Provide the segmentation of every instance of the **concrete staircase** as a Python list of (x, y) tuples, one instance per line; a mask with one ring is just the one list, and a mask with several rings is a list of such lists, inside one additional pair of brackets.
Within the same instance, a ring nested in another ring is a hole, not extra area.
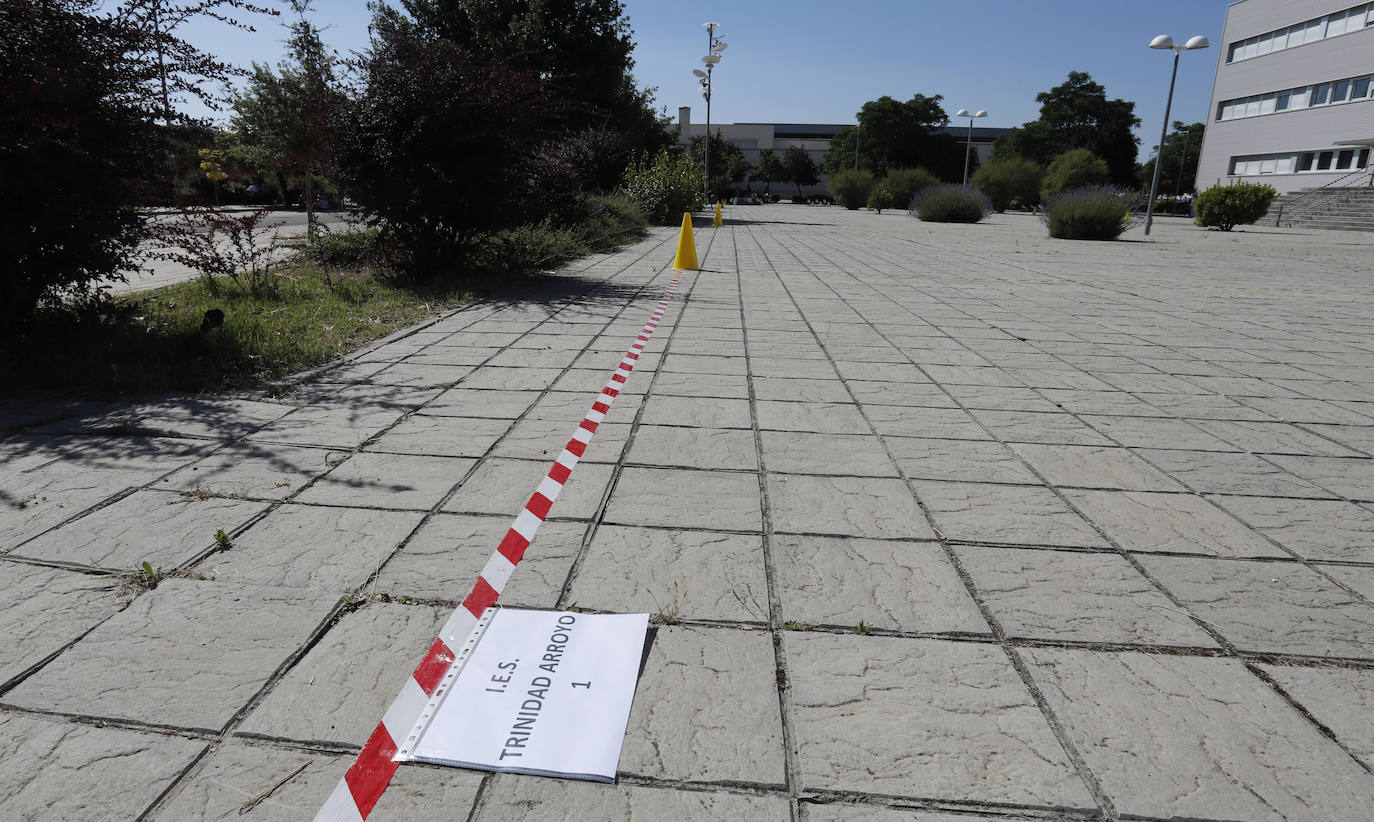
[(1365, 185), (1357, 187), (1337, 187), (1301, 190), (1280, 196), (1271, 206), (1265, 217), (1258, 221), (1260, 225), (1268, 225), (1335, 230), (1374, 231), (1374, 188)]

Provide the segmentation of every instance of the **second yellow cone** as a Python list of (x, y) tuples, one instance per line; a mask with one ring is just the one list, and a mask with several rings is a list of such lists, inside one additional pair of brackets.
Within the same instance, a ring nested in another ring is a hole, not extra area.
[(696, 253), (692, 227), (692, 214), (684, 212), (675, 258), (672, 265), (672, 269), (683, 270), (698, 270), (699, 266)]
[(713, 222), (713, 226), (719, 227), (723, 224), (722, 215), (722, 202), (717, 202)]

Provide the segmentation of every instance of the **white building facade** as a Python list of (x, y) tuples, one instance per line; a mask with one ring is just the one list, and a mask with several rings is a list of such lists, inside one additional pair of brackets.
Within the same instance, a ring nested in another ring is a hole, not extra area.
[(1229, 5), (1197, 176), (1198, 189), (1229, 182), (1265, 182), (1283, 193), (1324, 185), (1355, 186), (1368, 184), (1374, 140), (1374, 3), (1353, 3), (1349, 0), (1240, 0)]

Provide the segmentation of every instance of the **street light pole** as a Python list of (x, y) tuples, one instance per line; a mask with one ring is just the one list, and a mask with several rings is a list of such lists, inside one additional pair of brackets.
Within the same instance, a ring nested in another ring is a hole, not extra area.
[(701, 80), (700, 84), (706, 104), (706, 130), (704, 146), (704, 165), (705, 177), (703, 185), (704, 193), (709, 201), (711, 193), (710, 184), (711, 135), (710, 120), (712, 89), (712, 72), (715, 64), (720, 62), (721, 54), (727, 47), (726, 43), (716, 37), (716, 31), (720, 24), (713, 22), (703, 23), (708, 35), (708, 54), (700, 59), (706, 68), (704, 72), (698, 69), (693, 71)]
[(1174, 53), (1174, 57), (1169, 91), (1164, 119), (1147, 208), (1144, 235), (1149, 236), (1152, 225), (1154, 205), (1157, 194), (1163, 158), (1163, 150), (1167, 136), (1173, 94), (1175, 88), (1177, 69), (1181, 51), (1207, 48), (1211, 44), (1205, 36), (1198, 35), (1191, 38), (1183, 45), (1176, 45), (1170, 35), (1160, 35), (1152, 40), (1149, 47), (1157, 49), (1171, 49)]
[(981, 118), (989, 115), (985, 110), (980, 110), (975, 113), (969, 113), (967, 109), (960, 109), (955, 116), (969, 118), (968, 133), (963, 179), (963, 184), (968, 185), (968, 175), (971, 153), (971, 146), (973, 122), (974, 118)]

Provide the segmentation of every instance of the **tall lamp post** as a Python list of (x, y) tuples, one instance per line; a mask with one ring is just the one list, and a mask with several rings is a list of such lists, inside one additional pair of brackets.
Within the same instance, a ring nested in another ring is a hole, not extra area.
[(709, 22), (702, 24), (708, 34), (708, 54), (700, 59), (706, 70), (694, 69), (692, 73), (699, 78), (699, 84), (706, 102), (706, 127), (704, 161), (705, 177), (703, 191), (710, 200), (710, 167), (711, 145), (710, 117), (712, 93), (712, 73), (714, 66), (721, 61), (721, 53), (729, 46), (722, 39), (718, 38), (716, 32), (720, 24), (715, 22)]
[(988, 113), (984, 110), (980, 110), (975, 113), (969, 113), (967, 109), (960, 109), (955, 116), (969, 118), (968, 135), (966, 150), (966, 154), (963, 178), (963, 184), (967, 186), (971, 152), (971, 142), (973, 123), (973, 119), (987, 117)]
[(1147, 237), (1151, 231), (1154, 206), (1160, 178), (1163, 150), (1166, 140), (1173, 94), (1175, 86), (1177, 70), (1181, 51), (1209, 48), (1210, 42), (1205, 36), (1199, 35), (1192, 37), (1184, 45), (1176, 45), (1170, 35), (1159, 35), (1152, 40), (1148, 47), (1156, 49), (1168, 49), (1174, 51), (1174, 58), (1169, 92), (1159, 146), (1148, 203), (1144, 233)]

